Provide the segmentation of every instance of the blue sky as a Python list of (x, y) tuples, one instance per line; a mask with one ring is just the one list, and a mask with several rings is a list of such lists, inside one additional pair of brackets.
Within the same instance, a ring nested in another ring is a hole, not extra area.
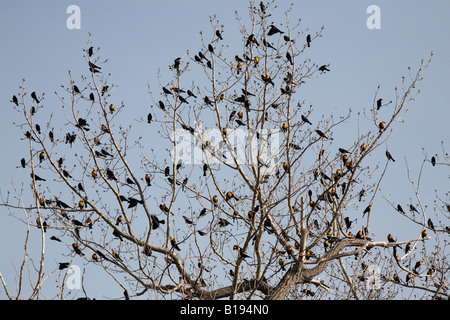
[[(24, 77), (28, 92), (46, 93), (46, 108), (57, 110), (61, 106), (53, 92), (61, 92), (60, 84), (68, 85), (68, 68), (76, 81), (87, 70), (82, 54), (91, 31), (93, 45), (101, 47), (100, 56), (110, 59), (107, 65), (112, 81), (119, 85), (114, 94), (114, 98), (125, 103), (133, 112), (125, 113), (121, 119), (126, 124), (146, 115), (152, 102), (148, 94), (147, 84), (158, 88), (157, 73), (160, 67), (163, 82), (169, 80), (168, 65), (188, 50), (193, 53), (198, 51), (201, 45), (199, 31), (211, 36), (209, 16), (214, 14), (225, 27), (223, 35), (226, 41), (232, 39), (237, 42), (241, 39), (234, 13), (237, 9), (244, 22), (248, 22), (247, 1), (76, 1), (81, 10), (81, 30), (70, 30), (66, 27), (67, 7), (74, 3), (70, 1), (3, 1), (0, 5), (0, 41), (2, 48), (0, 63), (0, 99), (2, 107), (0, 145), (4, 153), (0, 160), (1, 173), (0, 188), (3, 194), (11, 189), (11, 179), (18, 183), (27, 176), (16, 168), (27, 150), (21, 130), (13, 124), (22, 121), (8, 100), (17, 93)], [(450, 117), (450, 43), (447, 39), (450, 32), (450, 2), (446, 1), (296, 1), (291, 16), (292, 21), (301, 17), (301, 26), (313, 33), (325, 26), (323, 37), (314, 41), (308, 55), (319, 64), (330, 64), (331, 72), (305, 86), (303, 98), (313, 104), (317, 121), (322, 114), (332, 111), (338, 116), (344, 115), (350, 107), (354, 114), (370, 109), (377, 86), (381, 85), (379, 94), (387, 101), (394, 99), (394, 86), (401, 86), (402, 76), (407, 76), (408, 66), (416, 71), (421, 59), (428, 59), (430, 51), (434, 53), (433, 61), (420, 84), (421, 94), (409, 106), (404, 122), (397, 125), (387, 145), (398, 162), (389, 167), (382, 189), (384, 196), (394, 195), (398, 202), (407, 203), (414, 195), (406, 177), (405, 157), (415, 178), (426, 151), (430, 155), (441, 152), (441, 141), (448, 149), (450, 140), (448, 121)], [(0, 208), (2, 219), (0, 226), (0, 270), (14, 288), (12, 263), (19, 264), (25, 226), (8, 215), (6, 209)], [(436, 189), (443, 195), (448, 189), (448, 174), (443, 167), (425, 165), (421, 199), (431, 207)], [(387, 208), (373, 222), (376, 228), (386, 230), (386, 223), (401, 224), (404, 220), (390, 217), (389, 208), (379, 193), (376, 201)], [(381, 30), (370, 30), (366, 27), (367, 7), (374, 4), (381, 8)], [(290, 1), (278, 1), (279, 10), (272, 20), (281, 26), (285, 24), (284, 12), (290, 5)], [(358, 126), (352, 121), (341, 134), (354, 137)], [(111, 297), (121, 297), (121, 291), (108, 282), (111, 287)], [(103, 291), (92, 286), (91, 295), (101, 296)], [(199, 75), (199, 70), (193, 70), (192, 79)], [(145, 136), (150, 133), (143, 131), (137, 133)], [(6, 297), (1, 287), (0, 298)], [(384, 148), (376, 151), (383, 156)]]

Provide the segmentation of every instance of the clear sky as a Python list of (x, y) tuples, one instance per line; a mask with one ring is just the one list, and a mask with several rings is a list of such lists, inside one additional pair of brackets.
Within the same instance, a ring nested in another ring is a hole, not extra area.
[[(3, 194), (12, 189), (11, 184), (12, 178), (16, 184), (27, 181), (27, 175), (16, 168), (27, 151), (22, 131), (13, 124), (23, 121), (9, 102), (25, 78), (27, 92), (46, 93), (46, 108), (57, 110), (61, 106), (53, 92), (62, 92), (60, 85), (69, 83), (67, 70), (71, 70), (75, 80), (88, 71), (82, 54), (91, 31), (93, 45), (101, 47), (100, 56), (109, 59), (108, 66), (112, 81), (119, 85), (113, 96), (137, 112), (127, 112), (123, 117), (124, 123), (130, 123), (147, 114), (151, 102), (146, 84), (158, 88), (157, 72), (160, 67), (162, 80), (168, 81), (170, 75), (167, 66), (188, 50), (196, 53), (201, 45), (199, 30), (211, 35), (209, 16), (214, 15), (225, 26), (223, 36), (231, 44), (241, 40), (234, 12), (238, 10), (244, 22), (248, 22), (247, 1), (238, 0), (218, 1), (76, 1), (81, 10), (81, 29), (68, 30), (66, 23), (69, 15), (66, 11), (73, 1), (2, 1), (0, 5), (0, 41), (1, 45), (0, 74), (1, 127), (0, 144), (3, 154), (0, 158), (0, 188)], [(301, 25), (313, 33), (325, 26), (322, 38), (314, 42), (309, 56), (319, 64), (330, 64), (331, 72), (305, 87), (303, 98), (312, 103), (318, 120), (322, 113), (333, 111), (337, 116), (344, 115), (350, 107), (354, 114), (370, 109), (377, 86), (381, 84), (380, 95), (386, 101), (394, 99), (394, 86), (401, 86), (402, 76), (407, 76), (409, 65), (414, 72), (422, 59), (427, 59), (432, 50), (435, 56), (420, 85), (421, 93), (408, 107), (408, 113), (396, 127), (388, 143), (389, 149), (397, 161), (389, 169), (381, 191), (387, 197), (394, 197), (407, 204), (414, 195), (407, 179), (405, 165), (406, 158), (415, 178), (426, 152), (430, 156), (441, 152), (441, 141), (449, 149), (450, 133), (448, 123), (450, 116), (450, 43), (447, 38), (450, 33), (450, 2), (445, 0), (433, 1), (360, 1), (329, 1), (296, 1), (291, 16), (293, 20), (302, 18)], [(0, 270), (6, 277), (9, 285), (14, 288), (13, 263), (17, 266), (20, 262), (24, 238), (24, 225), (8, 215), (8, 211), (0, 207)], [(425, 165), (421, 198), (431, 208), (437, 187), (441, 195), (448, 191), (449, 183), (448, 171), (442, 168)], [(123, 292), (109, 281), (89, 287), (91, 296), (120, 298)], [(404, 221), (395, 214), (395, 219), (388, 218), (392, 211), (379, 194), (376, 201), (386, 208), (373, 222), (376, 228), (386, 230), (386, 224), (399, 224)], [(381, 30), (369, 30), (365, 23), (370, 14), (365, 12), (369, 5), (378, 5), (381, 10)], [(284, 11), (289, 8), (291, 1), (277, 1), (279, 10), (272, 20), (282, 26), (285, 20)], [(353, 121), (342, 134), (355, 136), (357, 127)], [(108, 296), (98, 287), (111, 286)], [(0, 299), (6, 297), (1, 287)], [(378, 155), (383, 156), (384, 150), (378, 149)], [(403, 236), (399, 229), (398, 237)]]

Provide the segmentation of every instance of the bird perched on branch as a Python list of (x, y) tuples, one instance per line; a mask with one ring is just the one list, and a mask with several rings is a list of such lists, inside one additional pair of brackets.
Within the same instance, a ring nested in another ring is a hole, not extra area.
[(372, 209), (372, 205), (371, 204), (367, 206), (363, 212), (363, 217), (364, 215), (364, 214), (369, 213), (370, 213), (371, 209)]
[(73, 250), (74, 248), (75, 253), (80, 255), (83, 256), (84, 256), (84, 255), (78, 246), (78, 244), (77, 243), (73, 243), (72, 246)]
[(386, 157), (389, 158), (387, 159), (392, 161), (395, 162), (395, 160), (392, 156), (388, 150), (386, 150)]
[(256, 39), (254, 35), (255, 34), (250, 34), (248, 38), (245, 46), (247, 47), (249, 44), (253, 43), (257, 45), (258, 47), (259, 45), (259, 44)]
[(243, 249), (236, 245), (234, 245), (233, 248), (233, 250), (237, 250), (239, 252), (239, 256), (245, 259), (246, 258), (250, 258), (250, 256), (246, 255), (243, 250)]
[(382, 99), (381, 98), (377, 100), (377, 110), (379, 110), (382, 106)]
[(265, 74), (267, 75), (263, 75), (261, 76), (263, 81), (267, 84), (270, 84), (268, 83), (272, 84), (273, 87), (274, 85), (274, 83), (269, 75), (270, 74)]
[(316, 132), (321, 138), (329, 139), (321, 130), (317, 129)]
[(177, 250), (177, 251), (181, 251), (181, 250), (173, 237), (170, 237), (170, 242), (173, 248)]
[(301, 116), (302, 121), (303, 121), (311, 125), (313, 124), (308, 120), (308, 118), (306, 116), (302, 115)]
[(306, 38), (307, 46), (310, 47), (311, 40), (311, 36), (309, 33)]

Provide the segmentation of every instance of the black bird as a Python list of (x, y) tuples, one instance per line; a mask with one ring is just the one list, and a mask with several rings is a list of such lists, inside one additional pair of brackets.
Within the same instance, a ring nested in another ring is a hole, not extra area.
[(48, 133), (50, 141), (53, 143), (54, 141), (54, 136), (52, 131), (49, 131), (49, 135)]
[(21, 164), (22, 168), (25, 168), (26, 164), (26, 162), (25, 158), (22, 158), (21, 160)]
[(88, 50), (88, 55), (90, 58), (93, 54), (93, 47), (91, 46)]
[(194, 94), (193, 94), (191, 90), (187, 90), (187, 91), (188, 96), (192, 96), (192, 97), (196, 98), (198, 97)]
[(119, 230), (114, 229), (113, 231), (113, 235), (119, 238), (121, 240), (119, 241), (123, 241), (123, 239), (121, 235), (118, 231)]
[(200, 236), (202, 236), (206, 235), (206, 233), (200, 230), (196, 231), (198, 232)]
[(117, 179), (114, 174), (114, 172), (109, 169), (110, 168), (107, 168), (106, 173), (107, 177), (109, 180), (113, 180), (117, 181)]
[(292, 66), (293, 64), (292, 58), (289, 52), (287, 52), (286, 55), (287, 60), (289, 61)]
[(243, 126), (246, 124), (242, 122), (242, 121), (238, 119), (234, 120), (236, 121), (236, 124), (237, 122), (239, 126)]
[(179, 57), (175, 59), (174, 60), (173, 69), (174, 67), (177, 71), (178, 70), (180, 66), (181, 58)]
[(204, 98), (204, 102), (209, 105), (212, 105), (212, 101), (210, 100), (208, 96), (205, 96)]
[(308, 48), (309, 47), (310, 47), (311, 40), (311, 36), (309, 33), (306, 38)]
[(14, 96), (13, 94), (12, 101), (13, 103), (17, 105), (16, 106), (20, 105), (18, 103), (18, 99), (15, 94)]
[(110, 86), (106, 85), (102, 87), (101, 94), (103, 97), (104, 93), (106, 93), (109, 88), (109, 87)]
[(313, 124), (303, 115), (301, 115), (301, 117), (302, 121), (303, 121), (311, 125)]
[(24, 134), (26, 138), (31, 139), (34, 141), (36, 141), (32, 136), (32, 134), (28, 131), (27, 130), (25, 134)]
[(147, 122), (150, 123), (151, 123), (152, 119), (152, 115), (150, 112), (147, 116)]
[(405, 214), (405, 213), (401, 205), (399, 203), (397, 206), (397, 211), (398, 211), (403, 214)]
[(350, 217), (346, 217), (345, 216), (344, 221), (346, 225), (346, 229), (348, 230), (351, 226), (352, 222), (349, 218)]
[(233, 110), (230, 115), (229, 117), (229, 121), (231, 121), (235, 115), (237, 113), (235, 112), (237, 111)]
[(320, 130), (316, 130), (316, 132), (319, 136), (323, 138), (328, 139), (328, 137), (326, 137), (324, 133)]
[(72, 223), (76, 226), (84, 226), (83, 223), (78, 220), (74, 219), (73, 218)]
[(157, 229), (160, 225), (161, 224), (165, 224), (165, 221), (164, 220), (160, 220), (155, 216), (157, 215), (151, 215), (152, 228), (155, 229)]
[(283, 34), (284, 32), (280, 30), (276, 27), (273, 25), (271, 25), (269, 30), (268, 35), (269, 36), (273, 35), (277, 33)]
[[(34, 177), (36, 181), (45, 181), (47, 180), (40, 177), (35, 174), (34, 173)], [(32, 173), (30, 175), (33, 179), (33, 173)]]
[(338, 152), (345, 153), (351, 153), (345, 149), (341, 148), (337, 149), (340, 151)]
[(160, 100), (159, 103), (159, 107), (163, 110), (165, 110), (165, 106), (163, 102)]
[(77, 124), (75, 126), (86, 131), (88, 131), (91, 129), (87, 128), (89, 126), (86, 120), (82, 118), (78, 118)]
[(217, 29), (215, 33), (217, 37), (221, 40), (223, 40), (223, 38), (219, 30), (218, 31)]
[(267, 41), (263, 38), (263, 44), (268, 47), (273, 49), (276, 50), (276, 48), (274, 47)]
[(170, 172), (170, 167), (168, 166), (166, 167), (164, 172), (166, 177), (169, 176)]
[(162, 87), (163, 91), (166, 95), (171, 94), (169, 95), (173, 95), (171, 91), (164, 87)]
[(38, 99), (36, 95), (36, 92), (32, 92), (31, 95), (31, 96), (35, 102), (39, 104), (40, 101)]
[(409, 207), (411, 212), (417, 212), (418, 213), (417, 209), (416, 209), (411, 203)]
[(182, 216), (184, 220), (186, 223), (187, 224), (193, 225), (191, 224), (193, 224), (192, 220), (191, 220), (185, 216), (184, 215)]
[(392, 156), (389, 151), (386, 150), (386, 158), (387, 156), (388, 160), (393, 160), (391, 161), (395, 162), (395, 160)]
[(427, 222), (428, 225), (430, 229), (432, 229), (434, 232), (435, 228), (434, 230), (434, 225), (430, 217)]
[(130, 197), (129, 199), (128, 197), (128, 201), (129, 203), (128, 208), (132, 208), (136, 206), (137, 206), (138, 202), (139, 204), (143, 204), (143, 202), (144, 201), (140, 200)]
[(199, 51), (199, 55), (200, 59), (201, 59), (204, 60), (202, 59), (208, 60), (201, 51)]
[(88, 64), (89, 66), (89, 70), (94, 73), (98, 73), (101, 71), (97, 70), (102, 68), (95, 65), (95, 64), (89, 61)]
[(56, 207), (61, 207), (59, 208), (67, 209), (71, 207), (64, 202), (56, 198)]
[(329, 70), (327, 65), (322, 65), (319, 69), (320, 72), (321, 70), (321, 74), (322, 73), (326, 71), (331, 71)]
[(93, 93), (90, 93), (89, 97), (91, 101), (95, 102), (93, 101), (95, 101), (95, 97)]
[(75, 84), (73, 87), (73, 89), (74, 93), (79, 94), (81, 93), (79, 89)]
[(103, 155), (113, 157), (112, 154), (111, 154), (107, 151), (105, 149), (101, 149), (101, 152)]
[(214, 53), (214, 49), (212, 45), (210, 44), (208, 44), (208, 51), (212, 53)]
[(264, 4), (261, 0), (260, 5), (260, 9), (263, 14), (265, 14), (265, 9), (266, 9)]
[(436, 158), (433, 156), (431, 159), (432, 166), (435, 166), (436, 164)]
[(68, 262), (66, 263), (59, 263), (59, 270), (62, 270), (69, 267), (70, 263)]
[(250, 96), (254, 96), (256, 95), (244, 89), (241, 89), (241, 90), (244, 95)]
[(62, 242), (60, 239), (55, 236), (51, 236), (50, 239), (58, 242)]
[(228, 221), (222, 218), (221, 220), (220, 218), (218, 222), (219, 226), (224, 227), (229, 226), (227, 225), (231, 225), (232, 224)]
[(63, 171), (63, 175), (67, 178), (72, 178), (72, 177), (68, 171), (64, 170)]
[(377, 100), (377, 110), (379, 110), (382, 106), (382, 99), (381, 98)]
[(234, 101), (242, 103), (244, 103), (248, 100), (247, 99), (243, 94), (242, 96), (240, 96), (234, 99)]
[(203, 166), (203, 176), (206, 176), (206, 173), (208, 169), (208, 165), (205, 163)]
[(78, 184), (78, 189), (82, 192), (84, 192), (84, 189), (81, 183)]
[(179, 99), (181, 103), (184, 103), (189, 104), (189, 103), (185, 98), (180, 95), (181, 96), (178, 96)]
[(200, 217), (201, 217), (205, 215), (206, 213), (206, 208), (204, 208), (200, 211), (199, 216)]
[(286, 42), (292, 41), (290, 42), (296, 42), (294, 40), (290, 38), (286, 35), (283, 36), (283, 37)]

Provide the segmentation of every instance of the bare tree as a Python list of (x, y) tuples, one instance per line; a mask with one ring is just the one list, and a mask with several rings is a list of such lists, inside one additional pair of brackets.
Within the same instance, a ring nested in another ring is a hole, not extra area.
[[(418, 225), (420, 230), (411, 230), (409, 239), (397, 241), (395, 234), (385, 233), (383, 241), (375, 241), (370, 229), (373, 202), (379, 191), (387, 169), (396, 159), (387, 149), (385, 159), (374, 165), (367, 161), (368, 156), (385, 145), (399, 119), (405, 116), (405, 107), (419, 92), (418, 85), (431, 60), (422, 61), (417, 71), (410, 70), (389, 101), (384, 103), (376, 90), (370, 112), (361, 118), (355, 135), (342, 146), (333, 136), (333, 131), (353, 117), (351, 109), (341, 115), (321, 114), (300, 97), (299, 89), (305, 84), (333, 72), (329, 64), (305, 58), (310, 47), (322, 37), (323, 27), (315, 32), (302, 29), (300, 22), (291, 24), (292, 7), (285, 12), (285, 20), (281, 22), (274, 3), (250, 3), (249, 25), (236, 13), (241, 35), (239, 48), (227, 47), (227, 29), (211, 16), (211, 32), (201, 34), (201, 46), (194, 52), (188, 51), (169, 66), (171, 80), (165, 83), (159, 73), (159, 88), (148, 87), (153, 104), (133, 125), (125, 126), (121, 114), (130, 107), (113, 95), (116, 84), (110, 83), (107, 60), (103, 60), (89, 38), (85, 52), (88, 75), (76, 81), (69, 70), (69, 82), (57, 96), (62, 105), (63, 120), (56, 121), (45, 105), (45, 96), (33, 93), (29, 99), (24, 83), (13, 99), (13, 106), (23, 117), (24, 122), (18, 125), (28, 142), (29, 157), (20, 164), (30, 172), (30, 180), (12, 195), (2, 196), (2, 205), (26, 224), (27, 235), (38, 227), (41, 235), (41, 253), (30, 298), (39, 298), (45, 278), (43, 271), (47, 239), (63, 242), (72, 259), (63, 271), (76, 259), (83, 259), (89, 267), (100, 268), (123, 288), (125, 299), (146, 296), (152, 298), (227, 299), (391, 299), (397, 297), (399, 287), (415, 290), (434, 298), (448, 298), (447, 226), (449, 206), (447, 199), (438, 198), (435, 225), (427, 224), (426, 210), (420, 200), (419, 183), (411, 182), (418, 203), (417, 212), (407, 213), (396, 203), (386, 198), (395, 210)], [(23, 271), (28, 255), (25, 244), (24, 262), (21, 267), (17, 293), (12, 294), (4, 277), (0, 276), (8, 299), (19, 298)], [(203, 79), (191, 79), (192, 69), (203, 70)], [(361, 214), (359, 226), (348, 213), (356, 210)], [(411, 275), (404, 279), (397, 277), (400, 272)], [(60, 298), (67, 297), (62, 284)]]

